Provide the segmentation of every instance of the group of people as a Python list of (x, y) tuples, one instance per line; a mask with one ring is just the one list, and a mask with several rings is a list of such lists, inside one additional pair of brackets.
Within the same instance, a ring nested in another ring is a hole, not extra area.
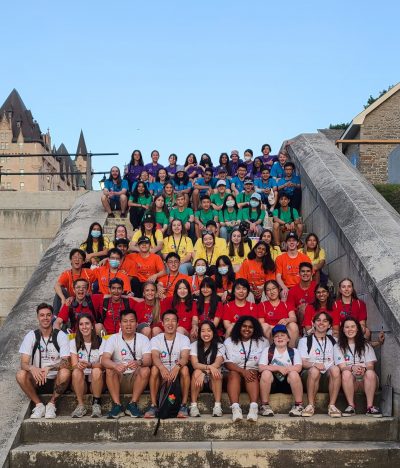
[[(117, 225), (113, 241), (104, 236), (101, 224), (95, 222), (89, 228), (87, 239), (69, 253), (70, 266), (56, 280), (54, 305), (42, 303), (36, 308), (39, 327), (26, 335), (20, 349), (22, 366), (17, 375), (17, 382), (34, 404), (31, 418), (56, 418), (56, 401), (71, 385), (78, 403), (71, 417), (81, 418), (87, 413), (83, 396), (89, 391), (93, 396), (92, 417), (102, 416), (101, 395), (106, 387), (114, 403), (108, 418), (118, 418), (122, 416), (153, 418), (157, 415), (157, 396), (161, 383), (179, 380), (183, 400), (177, 417), (200, 416), (197, 402), (201, 390), (212, 391), (215, 401), (213, 416), (222, 416), (221, 395), (225, 384), (231, 405), (233, 422), (243, 418), (239, 398), (242, 388), (248, 393), (250, 403), (247, 419), (255, 422), (259, 415), (274, 416), (270, 401), (270, 393), (291, 393), (294, 401), (289, 416), (311, 417), (315, 410), (315, 398), (319, 389), (327, 388), (329, 392), (328, 414), (332, 417), (355, 415), (354, 392), (364, 390), (367, 401), (367, 416), (381, 417), (380, 409), (373, 403), (378, 381), (374, 368), (376, 360), (374, 346), (382, 344), (384, 336), (374, 343), (367, 325), (366, 305), (357, 295), (351, 280), (347, 278), (340, 281), (335, 299), (324, 270), (326, 255), (315, 232), (301, 240), (303, 228), (299, 212), (301, 199), (300, 180), (283, 149), (277, 157), (270, 156), (270, 145), (262, 145), (262, 156), (253, 159), (253, 151), (245, 150), (243, 162), (236, 150), (222, 154), (215, 169), (208, 155), (203, 154), (198, 165), (194, 154), (189, 154), (183, 168), (177, 165), (177, 157), (172, 153), (167, 168), (158, 164), (158, 151), (151, 152), (151, 163), (144, 165), (140, 151), (135, 150), (122, 179), (118, 168), (113, 167), (102, 196), (103, 206), (111, 217), (117, 208), (125, 218), (129, 210), (134, 233), (130, 240), (125, 224)], [(151, 404), (144, 413), (139, 407), (139, 398), (147, 387), (150, 391)], [(335, 405), (341, 387), (349, 404), (342, 412)], [(40, 399), (40, 393), (51, 393), (52, 397), (45, 406)], [(120, 394), (132, 395), (129, 404), (122, 407)], [(303, 406), (303, 386), (307, 394), (307, 404)]]

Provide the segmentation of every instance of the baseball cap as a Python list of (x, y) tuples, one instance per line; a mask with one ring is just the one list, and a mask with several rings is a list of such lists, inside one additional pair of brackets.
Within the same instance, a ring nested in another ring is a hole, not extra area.
[(298, 235), (294, 232), (289, 232), (286, 238), (287, 241), (289, 238), (293, 238), (297, 240), (298, 242), (299, 238)]
[(149, 243), (149, 244), (151, 243), (150, 239), (146, 236), (142, 236), (138, 238), (137, 245), (139, 245), (143, 243)]
[(282, 324), (277, 324), (279, 325), (274, 326), (272, 330), (272, 336), (275, 336), (275, 334), (279, 333), (279, 332), (287, 334), (289, 337), (289, 334), (286, 326)]
[(153, 214), (151, 213), (146, 213), (143, 218), (142, 223), (155, 223), (155, 218)]
[(224, 167), (220, 167), (218, 170), (218, 174), (226, 173), (228, 172), (226, 168)]
[(261, 195), (258, 193), (256, 192), (252, 194), (250, 198), (253, 199), (258, 199), (256, 200), (261, 201)]
[(250, 178), (245, 178), (244, 183), (244, 185), (249, 184), (253, 184), (253, 180)]
[(216, 183), (216, 187), (221, 186), (221, 185), (226, 186), (226, 181), (224, 180), (220, 180)]

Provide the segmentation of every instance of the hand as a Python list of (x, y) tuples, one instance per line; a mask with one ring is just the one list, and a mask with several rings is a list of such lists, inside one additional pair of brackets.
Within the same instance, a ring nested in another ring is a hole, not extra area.
[(74, 298), (73, 297), (69, 297), (65, 300), (64, 304), (69, 307), (72, 303)]
[(162, 377), (162, 379), (166, 381), (170, 379), (169, 378), (170, 373), (165, 366), (162, 366), (160, 370), (160, 373)]
[(133, 361), (129, 361), (126, 367), (127, 367), (127, 369), (137, 370), (136, 369), (141, 366), (139, 366), (139, 362), (135, 360), (131, 360)]
[(194, 383), (196, 387), (200, 388), (202, 387), (204, 382), (205, 375), (203, 372), (199, 374), (199, 376), (195, 379)]
[(155, 275), (151, 275), (147, 280), (148, 282), (152, 282), (152, 283), (156, 282), (157, 278), (158, 278), (157, 275), (158, 274), (153, 274)]
[(283, 287), (282, 288), (281, 293), (281, 297), (284, 302), (286, 301), (288, 295), (289, 289), (285, 286)]
[(193, 340), (193, 341), (197, 339), (198, 333), (198, 328), (197, 326), (193, 326), (191, 330), (190, 335), (191, 340)]
[(78, 362), (77, 367), (78, 369), (83, 370), (87, 368), (88, 368), (89, 364), (87, 361), (84, 361), (82, 360)]
[(169, 375), (168, 380), (172, 382), (173, 381), (175, 380), (179, 373), (181, 368), (178, 366), (174, 366), (169, 373)]
[(221, 301), (224, 303), (228, 302), (227, 301), (228, 293), (228, 291), (224, 291), (224, 292), (221, 297)]
[(126, 368), (127, 367), (123, 364), (121, 363), (114, 365), (114, 369), (117, 373), (121, 374), (125, 372)]
[(256, 298), (260, 298), (262, 295), (262, 291), (263, 293), (262, 289), (260, 289), (257, 287), (256, 287), (252, 289), (253, 294), (255, 297)]
[(318, 370), (323, 371), (325, 370), (325, 365), (322, 363), (314, 363), (313, 367), (317, 368)]
[(288, 322), (288, 319), (282, 319), (277, 323), (283, 325), (285, 325), (286, 326)]
[(35, 367), (32, 366), (30, 369), (31, 374), (38, 385), (42, 385), (45, 383), (46, 379), (44, 375), (43, 369)]
[(211, 375), (214, 380), (218, 380), (222, 379), (222, 375), (219, 369), (216, 368), (211, 365), (211, 366), (208, 367), (209, 370)]
[(283, 375), (287, 375), (289, 373), (289, 369), (287, 367), (283, 366), (278, 366), (280, 367), (278, 372), (279, 372)]
[(246, 382), (253, 382), (257, 379), (258, 375), (258, 372), (254, 370), (248, 370), (244, 369), (243, 374), (243, 376)]

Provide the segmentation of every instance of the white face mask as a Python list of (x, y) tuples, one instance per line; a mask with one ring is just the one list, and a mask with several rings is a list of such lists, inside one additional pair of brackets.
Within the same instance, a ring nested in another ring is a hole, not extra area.
[(251, 162), (252, 157), (250, 156), (246, 156), (244, 157), (245, 161), (249, 162), (250, 160)]
[(200, 275), (204, 275), (206, 272), (206, 266), (196, 266), (195, 270), (196, 272), (196, 274)]
[(258, 207), (259, 203), (259, 201), (255, 200), (250, 200), (250, 206), (254, 208), (257, 207)]
[(226, 202), (226, 206), (229, 207), (234, 207), (235, 205), (235, 201), (233, 200), (227, 200)]
[(218, 272), (222, 275), (224, 275), (228, 273), (228, 269), (230, 269), (226, 266), (224, 267), (220, 267), (218, 268)]

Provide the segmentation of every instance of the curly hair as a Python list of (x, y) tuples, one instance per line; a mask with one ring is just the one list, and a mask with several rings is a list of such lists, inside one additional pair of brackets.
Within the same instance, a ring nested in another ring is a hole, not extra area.
[(253, 334), (250, 338), (256, 340), (256, 342), (263, 338), (263, 331), (261, 325), (257, 319), (251, 316), (241, 316), (234, 325), (231, 332), (231, 341), (237, 345), (241, 339), (241, 327), (245, 321), (250, 321), (252, 324), (254, 329)]

